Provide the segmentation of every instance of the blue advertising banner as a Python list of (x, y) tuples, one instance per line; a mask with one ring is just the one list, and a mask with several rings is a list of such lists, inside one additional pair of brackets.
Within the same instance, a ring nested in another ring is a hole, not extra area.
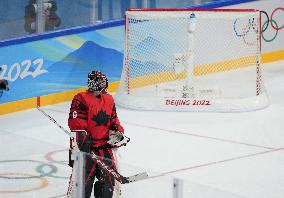
[(110, 82), (118, 81), (120, 78), (123, 61), (124, 35), (124, 29), (122, 25), (115, 27), (111, 27), (79, 33), (50, 38), (19, 44), (6, 46), (0, 48), (0, 65), (2, 69), (0, 75), (0, 79), (6, 79), (9, 83), (10, 91), (4, 92), (0, 100), (0, 104), (23, 99), (81, 88), (86, 86), (87, 74), (92, 70), (99, 70), (105, 73), (108, 77)]

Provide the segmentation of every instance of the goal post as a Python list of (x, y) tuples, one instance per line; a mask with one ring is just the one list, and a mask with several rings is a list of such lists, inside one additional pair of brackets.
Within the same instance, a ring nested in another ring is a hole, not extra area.
[(193, 111), (234, 112), (250, 111), (265, 108), (269, 103), (263, 84), (263, 79), (261, 73), (260, 55), (261, 51), (261, 12), (253, 9), (131, 9), (126, 12), (125, 23), (125, 40), (124, 63), (119, 87), (115, 97), (117, 104), (126, 108), (146, 110)]

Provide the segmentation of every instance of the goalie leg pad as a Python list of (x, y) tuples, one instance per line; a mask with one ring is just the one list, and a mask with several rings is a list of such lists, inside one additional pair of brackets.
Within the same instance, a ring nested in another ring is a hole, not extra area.
[[(85, 197), (89, 197), (91, 196), (92, 188), (94, 187), (94, 193), (96, 198), (112, 198), (114, 189), (114, 185), (115, 185), (113, 176), (111, 176), (108, 172), (104, 170), (94, 161), (90, 155), (86, 155), (85, 174)], [(94, 154), (95, 152), (97, 156), (103, 157), (102, 158), (109, 167), (115, 170), (116, 170), (116, 167), (113, 154), (112, 149), (108, 148), (102, 148), (104, 149), (99, 149), (94, 151)], [(94, 181), (97, 177), (97, 181), (94, 186)]]
[(85, 167), (85, 197), (91, 197), (93, 186), (95, 178), (95, 175), (98, 167), (90, 155), (88, 155), (86, 156)]
[[(96, 198), (112, 198), (115, 184), (115, 180), (113, 176), (108, 172), (98, 165), (97, 164), (96, 171), (96, 177), (98, 181), (95, 183), (94, 188), (94, 194)], [(114, 171), (116, 171), (116, 166), (115, 162), (114, 155), (111, 148), (105, 148), (101, 149), (95, 151), (96, 155), (101, 156), (105, 164), (109, 166), (109, 168), (113, 170)]]

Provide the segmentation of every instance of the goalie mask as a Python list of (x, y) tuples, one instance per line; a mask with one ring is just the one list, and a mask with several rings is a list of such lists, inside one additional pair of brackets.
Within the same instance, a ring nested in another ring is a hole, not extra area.
[(89, 91), (93, 92), (96, 91), (107, 91), (108, 84), (108, 80), (107, 78), (102, 72), (98, 71), (93, 71), (88, 74), (88, 80), (87, 84)]

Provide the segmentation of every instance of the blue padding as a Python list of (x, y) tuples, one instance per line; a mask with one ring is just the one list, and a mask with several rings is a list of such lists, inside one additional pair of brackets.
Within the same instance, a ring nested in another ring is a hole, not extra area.
[(67, 29), (50, 32), (48, 32), (36, 35), (31, 35), (17, 38), (13, 39), (6, 40), (0, 41), (0, 47), (2, 47), (12, 45), (19, 44), (46, 39), (62, 36), (63, 36), (80, 33), (89, 31), (101, 29), (111, 27), (119, 26), (124, 25), (124, 19), (120, 19), (118, 20), (113, 20), (96, 24), (89, 25), (85, 26), (76, 27)]
[(224, 1), (220, 1), (214, 2), (215, 1), (205, 4), (196, 5), (190, 6), (186, 6), (186, 8), (217, 8), (227, 6), (239, 4), (244, 3), (255, 1), (259, 1), (257, 0), (222, 0)]

